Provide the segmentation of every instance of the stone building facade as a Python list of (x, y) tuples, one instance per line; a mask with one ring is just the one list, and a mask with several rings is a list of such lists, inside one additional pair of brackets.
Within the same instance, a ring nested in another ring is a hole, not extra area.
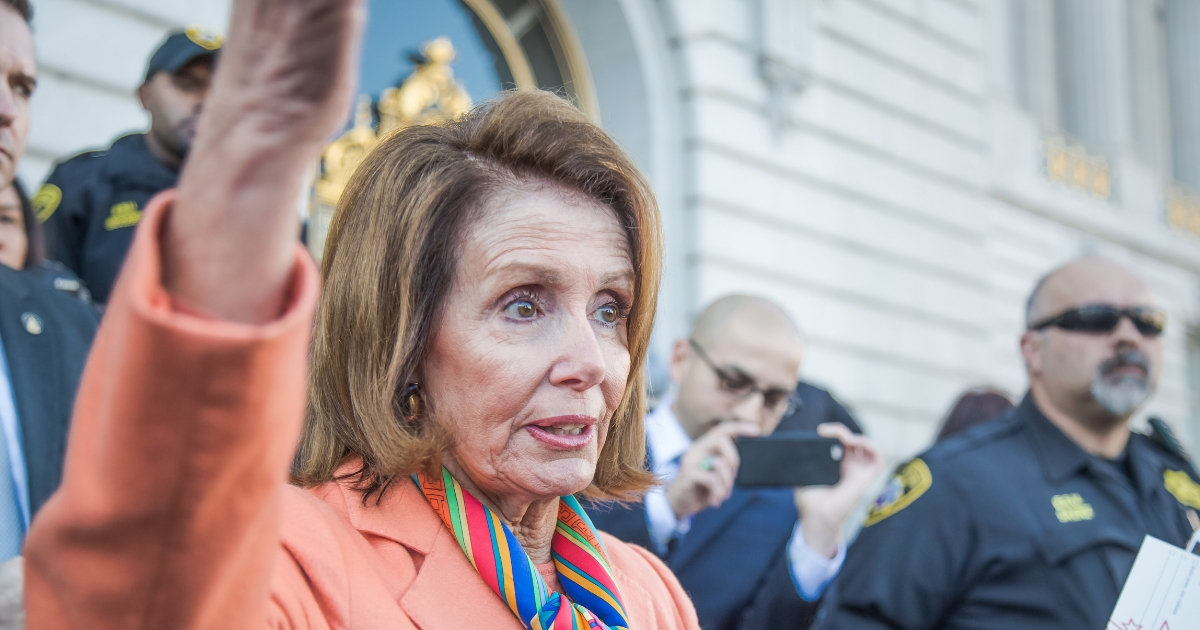
[[(632, 153), (656, 186), (667, 232), (666, 277), (657, 342), (663, 350), (707, 301), (733, 291), (773, 296), (799, 320), (809, 341), (804, 376), (837, 392), (894, 460), (924, 448), (953, 397), (972, 385), (995, 385), (1019, 395), (1026, 385), (1017, 347), (1026, 293), (1047, 268), (1085, 252), (1124, 260), (1145, 274), (1170, 314), (1165, 375), (1148, 412), (1168, 420), (1195, 450), (1200, 450), (1200, 202), (1191, 190), (1200, 190), (1200, 8), (1191, 0), (460, 0), (479, 25), (510, 30), (540, 78), (539, 53), (559, 60), (566, 90)], [(35, 28), (42, 75), (29, 154), (20, 171), (28, 183), (42, 180), (52, 161), (147, 124), (133, 95), (149, 52), (168, 28), (187, 23), (222, 24), (228, 19), (228, 0), (35, 0)], [(440, 0), (374, 0), (377, 15), (414, 10)], [(524, 35), (542, 25), (545, 42), (532, 44)]]

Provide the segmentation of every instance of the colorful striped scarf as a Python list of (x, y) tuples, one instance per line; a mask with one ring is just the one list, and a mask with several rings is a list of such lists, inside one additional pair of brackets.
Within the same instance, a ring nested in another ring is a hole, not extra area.
[(552, 558), (569, 605), (567, 614), (560, 614), (563, 601), (559, 593), (551, 593), (529, 557), (509, 528), (483, 504), (469, 493), (443, 468), (439, 479), (420, 474), (415, 476), (417, 484), (442, 520), (453, 533), (465, 555), (486, 582), (530, 630), (625, 630), (629, 626), (606, 553), (591, 521), (574, 497), (561, 497), (556, 528), (551, 545)]

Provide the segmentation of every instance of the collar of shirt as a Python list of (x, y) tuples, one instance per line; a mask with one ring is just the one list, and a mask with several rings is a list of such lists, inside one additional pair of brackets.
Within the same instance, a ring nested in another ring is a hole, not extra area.
[[(28, 529), (31, 516), (30, 511), (27, 477), (23, 452), (21, 446), (21, 434), (15, 394), (13, 390), (7, 358), (2, 339), (0, 339), (0, 429), (4, 436), (4, 446), (7, 450), (10, 467), (9, 475), (13, 483), (16, 497), (25, 530)], [(0, 470), (0, 481), (4, 473)]]
[(104, 168), (108, 176), (125, 182), (140, 184), (157, 188), (174, 186), (179, 176), (179, 170), (157, 158), (148, 146), (145, 133), (136, 133), (117, 138), (106, 152), (107, 158)]
[(675, 401), (675, 395), (673, 392), (663, 398), (650, 414), (646, 418), (647, 445), (651, 462), (651, 469), (654, 474), (668, 483), (673, 480), (678, 468), (677, 459), (683, 455), (691, 445), (692, 441), (676, 417), (671, 408)]
[(1040, 411), (1030, 391), (1019, 404), (1017, 412), (1026, 422), (1048, 480), (1055, 483), (1059, 483), (1086, 468), (1089, 464), (1089, 455), (1068, 437)]
[[(1028, 393), (1020, 404), (1017, 411), (1027, 423), (1047, 480), (1058, 484), (1085, 470), (1092, 470), (1095, 475), (1102, 469), (1105, 476), (1113, 476), (1126, 484), (1129, 477), (1109, 462), (1101, 462), (1098, 457), (1089, 454), (1052, 423), (1037, 406), (1032, 394)], [(1138, 434), (1131, 432), (1124, 455), (1130, 458), (1130, 468), (1134, 476), (1133, 482), (1142, 493), (1153, 492), (1157, 484), (1161, 484), (1161, 471), (1156, 470), (1153, 456), (1146, 452), (1144, 441)]]

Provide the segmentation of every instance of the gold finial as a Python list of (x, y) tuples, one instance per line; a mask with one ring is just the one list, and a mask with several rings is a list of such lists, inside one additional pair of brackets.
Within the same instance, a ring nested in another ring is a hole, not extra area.
[(308, 239), (310, 250), (318, 261), (323, 253), (325, 236), (335, 208), (352, 174), (382, 135), (411, 125), (422, 124), (437, 124), (461, 117), (471, 108), (471, 99), (462, 84), (455, 80), (450, 64), (456, 58), (456, 51), (448, 38), (440, 37), (424, 44), (422, 48), (423, 59), (399, 87), (388, 88), (381, 93), (378, 105), (379, 119), (378, 134), (372, 125), (371, 98), (367, 95), (360, 96), (356, 108), (354, 126), (328, 145), (322, 153), (319, 174), (314, 185), (314, 194), (311, 200)]
[(418, 64), (411, 75), (398, 87), (384, 90), (379, 101), (380, 122), (379, 131), (381, 136), (407, 126), (417, 124), (436, 124), (459, 118), (471, 108), (471, 100), (462, 84), (455, 80), (450, 64), (456, 58), (456, 51), (448, 38), (440, 37), (427, 43), (422, 47), (423, 63)]
[(322, 171), (315, 185), (316, 198), (322, 203), (335, 206), (351, 175), (377, 141), (377, 136), (372, 126), (371, 98), (366, 94), (360, 95), (356, 108), (355, 125), (335, 141), (326, 146), (322, 154)]

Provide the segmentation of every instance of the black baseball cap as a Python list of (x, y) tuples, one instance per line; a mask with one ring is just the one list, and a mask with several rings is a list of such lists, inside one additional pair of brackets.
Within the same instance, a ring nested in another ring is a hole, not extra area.
[(192, 61), (205, 56), (216, 57), (224, 43), (224, 37), (219, 33), (197, 26), (190, 26), (185, 29), (171, 32), (150, 58), (144, 80), (148, 81), (158, 72), (174, 73)]

